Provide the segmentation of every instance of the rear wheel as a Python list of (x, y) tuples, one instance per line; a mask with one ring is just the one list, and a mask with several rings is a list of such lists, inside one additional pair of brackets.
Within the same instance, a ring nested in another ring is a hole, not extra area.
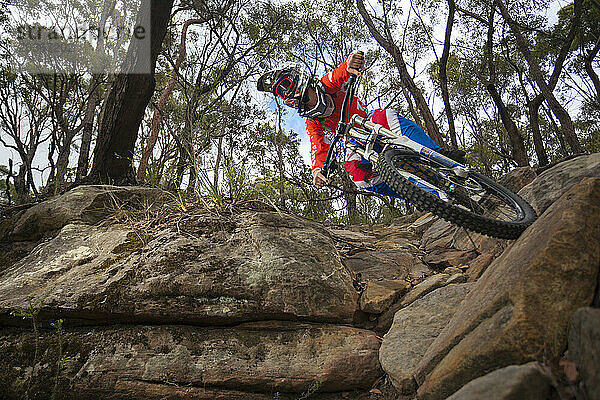
[[(457, 176), (453, 170), (423, 157), (409, 149), (391, 149), (385, 150), (379, 157), (378, 168), (384, 181), (395, 191), (421, 210), (429, 211), (451, 222), (476, 232), (504, 239), (516, 239), (537, 217), (532, 207), (519, 196), (484, 175), (470, 170), (466, 177)], [(418, 183), (425, 180), (426, 184)]]

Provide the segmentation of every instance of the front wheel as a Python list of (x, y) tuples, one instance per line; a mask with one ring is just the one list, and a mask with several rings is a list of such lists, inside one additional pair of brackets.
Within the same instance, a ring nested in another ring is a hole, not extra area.
[(516, 239), (537, 217), (532, 207), (519, 196), (487, 177), (474, 171), (469, 171), (466, 177), (457, 176), (452, 170), (409, 150), (391, 148), (379, 155), (378, 166), (382, 179), (395, 191), (423, 211), (430, 211), (446, 220), (476, 232), (504, 239)]

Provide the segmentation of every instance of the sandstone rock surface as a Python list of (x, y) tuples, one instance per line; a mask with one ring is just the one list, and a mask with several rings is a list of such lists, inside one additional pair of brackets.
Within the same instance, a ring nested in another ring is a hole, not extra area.
[(35, 205), (8, 218), (0, 221), (0, 273), (31, 252), (40, 242), (54, 236), (64, 226), (70, 223), (79, 223), (94, 224), (111, 215), (115, 215), (119, 209), (137, 209), (145, 207), (149, 209), (162, 202), (167, 197), (161, 190), (142, 187), (85, 186), (76, 188), (63, 195)]
[(468, 293), (473, 284), (453, 284), (438, 289), (415, 301), (395, 314), (393, 323), (388, 333), (384, 336), (379, 355), (382, 367), (391, 379), (394, 385), (401, 393), (412, 394), (416, 391), (416, 385), (413, 376), (419, 361), (429, 346), (448, 322), (456, 310), (458, 306)]
[[(546, 368), (526, 363), (535, 359), (556, 366), (567, 345), (567, 325), (571, 319), (568, 356), (577, 361), (561, 360), (570, 382), (596, 396), (598, 336), (594, 308), (571, 315), (579, 307), (600, 305), (598, 179), (584, 181), (564, 193), (584, 176), (598, 176), (598, 153), (566, 161), (543, 172), (537, 179), (531, 167), (514, 171), (502, 180), (515, 191), (527, 184), (521, 194), (547, 212), (517, 241), (500, 240), (467, 232), (424, 212), (401, 217), (388, 225), (329, 226), (277, 212), (257, 203), (225, 210), (175, 202), (164, 204), (165, 193), (146, 188), (82, 187), (0, 221), (0, 374), (7, 383), (0, 391), (0, 398), (49, 398), (55, 390), (59, 399), (161, 399), (296, 400), (303, 397), (324, 400), (414, 400), (439, 399), (471, 392), (489, 399), (498, 394), (529, 396), (526, 382), (548, 388)], [(157, 211), (161, 221), (145, 219), (144, 214)], [(60, 332), (49, 323), (64, 319)], [(379, 359), (392, 379), (383, 378)], [(399, 395), (390, 381), (409, 395)], [(498, 376), (505, 384), (497, 388)]]
[(532, 182), (519, 191), (519, 194), (530, 203), (537, 212), (539, 216), (553, 203), (584, 178), (600, 177), (600, 152), (588, 155), (584, 155), (561, 163), (557, 166), (548, 169), (542, 173)]
[(417, 370), (416, 379), (420, 383), (419, 396), (423, 399), (443, 399), (471, 380), (476, 378), (484, 371), (544, 358), (558, 359), (566, 347), (567, 329), (569, 318), (578, 308), (591, 304), (597, 283), (600, 257), (600, 179), (587, 178), (566, 193), (555, 203), (506, 251), (488, 267), (449, 323), (427, 351)]
[[(162, 387), (162, 393), (173, 395), (183, 387), (200, 388), (225, 395), (230, 391), (253, 392), (259, 387), (264, 394), (279, 392), (304, 393), (314, 384), (323, 392), (339, 392), (370, 388), (380, 375), (378, 356), (379, 341), (372, 332), (343, 326), (306, 324), (273, 321), (234, 327), (148, 326), (94, 328), (82, 336), (77, 329), (63, 332), (63, 350), (70, 354), (71, 360), (66, 364), (63, 379), (71, 385), (73, 396), (100, 399), (105, 393), (117, 398), (146, 399), (146, 391), (139, 388), (152, 384)], [(9, 385), (9, 398), (23, 392), (27, 379), (30, 351), (35, 341), (32, 332), (2, 335), (0, 330), (0, 353), (3, 357), (10, 356), (17, 360), (9, 368), (0, 364), (0, 372)], [(57, 355), (49, 351), (41, 355), (32, 374), (38, 377), (53, 377)], [(39, 346), (55, 350), (56, 333), (50, 332), (41, 335)]]
[(118, 224), (100, 230), (87, 225), (71, 224), (63, 228), (57, 237), (43, 244), (0, 276), (0, 318), (8, 321), (10, 310), (27, 307), (32, 299), (43, 304), (40, 318), (45, 318), (47, 308), (51, 318), (58, 310), (74, 324), (137, 323), (231, 324), (236, 322), (276, 319), (296, 319), (309, 321), (350, 322), (357, 308), (358, 294), (329, 237), (314, 224), (308, 224), (297, 219), (264, 212), (250, 212), (237, 217), (235, 221), (222, 221), (216, 225), (212, 217), (199, 217), (180, 226), (181, 232), (163, 231), (155, 237), (147, 237)]
[(577, 366), (578, 372), (583, 386), (583, 390), (586, 394), (588, 399), (593, 399), (600, 398), (600, 309), (587, 307), (578, 310), (573, 316), (570, 325), (568, 343), (568, 356)]
[(552, 376), (539, 362), (532, 362), (527, 364), (518, 366), (509, 366), (492, 372), (482, 377), (476, 379), (470, 382), (458, 391), (445, 400), (521, 400), (525, 399), (530, 400), (547, 400), (551, 398), (552, 386)]

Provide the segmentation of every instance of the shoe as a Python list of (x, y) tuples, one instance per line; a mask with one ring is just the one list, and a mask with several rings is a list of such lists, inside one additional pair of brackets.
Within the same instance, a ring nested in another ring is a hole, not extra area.
[(465, 158), (466, 152), (462, 150), (458, 149), (453, 149), (449, 150), (445, 149), (441, 149), (439, 153), (457, 162), (458, 163), (463, 164), (466, 162)]

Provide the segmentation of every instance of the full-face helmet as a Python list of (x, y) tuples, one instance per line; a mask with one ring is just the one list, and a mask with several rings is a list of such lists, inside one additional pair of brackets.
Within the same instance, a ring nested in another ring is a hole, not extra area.
[[(271, 70), (262, 75), (257, 82), (257, 89), (261, 91), (270, 92), (283, 99), (285, 104), (293, 108), (298, 110), (299, 115), (306, 118), (312, 118), (323, 117), (331, 115), (335, 106), (333, 100), (330, 95), (326, 94), (323, 86), (319, 79), (312, 77), (307, 73), (297, 66), (290, 66), (284, 68)], [(316, 104), (310, 109), (306, 109), (308, 98), (307, 89), (312, 88), (316, 94), (317, 100)]]

